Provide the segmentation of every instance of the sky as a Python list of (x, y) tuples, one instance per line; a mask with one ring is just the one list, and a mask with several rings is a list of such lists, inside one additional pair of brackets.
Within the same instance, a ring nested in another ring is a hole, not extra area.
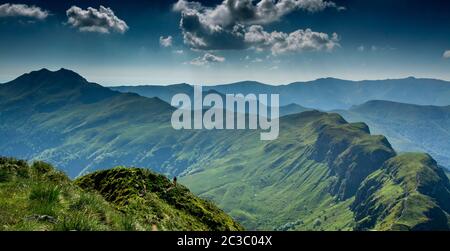
[(252, 80), (270, 84), (281, 84), (330, 77), (353, 80), (399, 78), (412, 76), (450, 80), (450, 1), (392, 0), (240, 0), (196, 1), (185, 0), (145, 1), (138, 0), (116, 1), (0, 1), (0, 82), (7, 82), (24, 73), (43, 68), (54, 70), (65, 68), (74, 70), (89, 80), (107, 86), (121, 85), (164, 84), (184, 83), (210, 85)]

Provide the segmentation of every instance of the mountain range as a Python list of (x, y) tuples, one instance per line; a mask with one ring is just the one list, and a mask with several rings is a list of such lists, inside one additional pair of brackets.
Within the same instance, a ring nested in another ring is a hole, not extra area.
[[(351, 81), (329, 78), (306, 82), (297, 82), (280, 86), (274, 86), (252, 81), (246, 81), (231, 84), (208, 86), (202, 88), (206, 91), (215, 91), (219, 93), (280, 93), (280, 116), (293, 114), (313, 109), (336, 112), (340, 114), (350, 122), (364, 122), (371, 128), (372, 133), (385, 135), (397, 151), (402, 152), (416, 151), (427, 152), (437, 160), (439, 164), (450, 170), (450, 126), (449, 121), (450, 113), (450, 82), (432, 79), (419, 79), (411, 77), (410, 78), (372, 81)], [(127, 93), (135, 93), (147, 97), (157, 97), (169, 103), (172, 96), (181, 92), (192, 96), (193, 91), (192, 87), (186, 83), (166, 86), (149, 85), (139, 86), (127, 86), (111, 87), (111, 89)]]
[[(229, 84), (206, 86), (202, 87), (204, 91), (213, 90), (222, 93), (227, 93), (231, 94), (238, 93), (247, 94), (251, 93), (258, 94), (280, 94), (280, 105), (283, 106), (293, 104), (297, 104), (305, 107), (328, 111), (328, 110), (347, 109), (354, 105), (359, 105), (368, 101), (375, 100), (382, 100), (421, 105), (428, 105), (443, 106), (450, 105), (450, 82), (441, 80), (417, 78), (410, 77), (403, 79), (373, 80), (355, 81), (344, 80), (332, 78), (326, 78), (305, 82), (296, 82), (285, 85), (270, 85), (252, 81), (246, 81)], [(130, 92), (139, 94), (148, 97), (158, 97), (169, 103), (172, 96), (177, 93), (181, 92), (190, 93), (192, 87), (187, 84), (175, 84), (177, 85), (161, 86), (152, 85), (142, 86), (126, 86), (110, 87), (111, 89), (123, 92)]]
[(440, 165), (450, 169), (450, 106), (433, 106), (429, 105), (425, 106), (408, 104), (387, 101), (373, 100), (346, 110), (337, 110), (345, 119), (351, 122), (359, 121), (363, 121), (368, 124), (374, 134), (382, 134), (386, 136), (392, 144), (395, 149), (402, 152), (415, 151), (426, 152), (435, 158)]
[[(409, 230), (449, 229), (450, 182), (443, 170), (430, 155), (423, 153), (409, 153), (397, 154), (385, 136), (371, 134), (368, 126), (363, 123), (348, 123), (341, 115), (307, 109), (303, 112), (280, 117), (280, 137), (272, 141), (259, 141), (259, 130), (174, 130), (169, 122), (174, 108), (157, 96), (150, 98), (131, 93), (123, 93), (89, 82), (74, 72), (64, 69), (53, 72), (44, 69), (23, 75), (8, 83), (0, 85), (0, 136), (4, 139), (0, 143), (0, 154), (30, 160), (45, 160), (57, 166), (73, 178), (88, 175), (98, 170), (120, 165), (142, 167), (170, 176), (179, 176), (179, 180), (199, 196), (213, 201), (247, 229), (310, 230)], [(348, 106), (353, 103), (330, 99), (326, 107)], [(320, 96), (303, 105), (317, 103)], [(294, 105), (290, 108), (303, 110), (302, 106)], [(447, 83), (436, 81), (443, 86)], [(220, 93), (229, 93), (219, 89)]]

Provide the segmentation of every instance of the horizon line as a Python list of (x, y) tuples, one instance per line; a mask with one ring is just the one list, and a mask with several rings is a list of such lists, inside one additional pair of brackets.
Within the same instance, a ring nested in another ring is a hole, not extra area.
[[(442, 79), (434, 77), (421, 77), (411, 75), (403, 77), (371, 79), (347, 79), (336, 77), (329, 76), (325, 77), (321, 77), (309, 80), (299, 80), (291, 82), (278, 84), (270, 84), (265, 82), (254, 80), (242, 80), (230, 82), (222, 83), (204, 84), (200, 84), (202, 86), (216, 86), (237, 84), (247, 82), (251, 82), (256, 84), (260, 84), (270, 86), (285, 86), (298, 83), (298, 84), (305, 83), (315, 82), (316, 81), (330, 79), (342, 81), (356, 82), (375, 81), (403, 80), (408, 79), (429, 80), (433, 80), (446, 82), (450, 83), (450, 79)], [(51, 72), (57, 72), (63, 70), (71, 71), (79, 75), (84, 78), (91, 83), (95, 83), (101, 85), (105, 87), (136, 87), (157, 86), (162, 87), (166, 86), (183, 85), (195, 86), (199, 84), (194, 84), (185, 82), (171, 83), (166, 84), (156, 83), (155, 84), (149, 83), (129, 83), (115, 85), (113, 84), (103, 83), (96, 81), (91, 81), (76, 71), (65, 67), (61, 67), (57, 70), (51, 70), (46, 67), (44, 67), (37, 70), (33, 70), (22, 74), (17, 76), (12, 79), (5, 82), (0, 82), (0, 84), (5, 84), (15, 80), (20, 76), (34, 72), (45, 70)]]

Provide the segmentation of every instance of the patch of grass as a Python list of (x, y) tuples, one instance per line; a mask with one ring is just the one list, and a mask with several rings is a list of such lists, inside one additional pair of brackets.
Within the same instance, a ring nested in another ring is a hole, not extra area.
[(135, 220), (130, 216), (125, 216), (121, 217), (121, 222), (120, 220), (121, 225), (121, 229), (125, 231), (135, 231), (136, 229), (135, 224)]
[(85, 210), (91, 207), (96, 207), (98, 204), (98, 200), (92, 195), (83, 193), (80, 196), (74, 203), (69, 206), (70, 209), (76, 211), (81, 210)]
[(93, 217), (90, 217), (90, 215), (83, 211), (78, 211), (80, 212), (75, 212), (68, 215), (63, 216), (62, 219), (59, 220), (58, 224), (55, 225), (54, 230), (61, 231), (90, 231), (99, 230), (97, 222)]
[(42, 161), (36, 161), (31, 165), (31, 169), (38, 174), (45, 174), (50, 172), (56, 169), (52, 166), (52, 165)]
[(0, 183), (2, 182), (6, 182), (10, 180), (11, 176), (11, 175), (8, 171), (4, 169), (0, 169)]
[(29, 207), (33, 214), (43, 215), (56, 216), (57, 212), (56, 212), (60, 198), (61, 188), (52, 184), (44, 183), (38, 183), (33, 185), (30, 192), (29, 197)]
[(44, 204), (54, 204), (58, 202), (61, 191), (61, 187), (50, 184), (48, 184), (38, 183), (32, 187), (32, 189), (30, 193), (29, 199), (33, 201), (37, 201)]

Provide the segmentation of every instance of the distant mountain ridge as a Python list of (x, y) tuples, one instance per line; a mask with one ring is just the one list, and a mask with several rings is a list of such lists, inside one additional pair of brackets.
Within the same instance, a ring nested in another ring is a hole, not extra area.
[[(420, 79), (409, 77), (410, 78), (366, 81), (350, 81), (331, 78), (327, 78), (306, 82), (298, 82), (280, 86), (273, 86), (253, 81), (246, 81), (229, 84), (204, 87), (204, 90), (213, 90), (223, 93), (280, 93), (280, 115), (282, 116), (314, 109), (336, 111), (352, 122), (362, 121), (367, 123), (374, 132), (385, 135), (391, 140), (395, 148), (400, 151), (424, 151), (430, 153), (443, 167), (450, 168), (449, 128), (450, 82), (433, 79)], [(115, 90), (133, 92), (149, 97), (158, 96), (158, 92), (152, 92), (156, 89), (167, 89), (163, 86), (142, 86), (138, 87), (129, 86), (114, 88)], [(189, 85), (183, 84), (185, 91), (189, 92)], [(164, 97), (170, 102), (170, 95)], [(167, 88), (172, 90), (171, 85)]]
[(429, 153), (437, 160), (439, 164), (450, 169), (450, 106), (425, 106), (408, 104), (386, 101), (374, 100), (351, 108), (348, 110), (337, 110), (345, 119), (352, 122), (363, 121), (368, 124), (373, 132), (378, 134), (382, 134), (388, 137), (395, 148), (399, 151), (424, 151)]
[[(330, 78), (318, 79), (313, 81), (303, 82), (297, 82), (285, 85), (274, 86), (252, 81), (246, 81), (229, 84), (208, 86), (203, 87), (204, 90), (214, 90), (224, 94), (242, 93), (245, 94), (251, 93), (258, 94), (262, 93), (271, 94), (280, 94), (280, 106), (288, 105), (292, 103), (315, 109), (324, 110), (347, 109), (354, 105), (358, 105), (371, 100), (382, 100), (414, 104), (423, 105), (430, 105), (441, 106), (450, 105), (450, 82), (434, 79), (421, 79), (410, 77), (402, 79), (374, 80), (352, 81)], [(167, 86), (134, 86), (111, 87), (111, 89), (123, 92), (133, 92), (148, 97), (158, 97), (170, 103), (170, 98), (178, 91), (189, 91), (189, 85), (183, 84), (181, 90), (179, 85)]]

